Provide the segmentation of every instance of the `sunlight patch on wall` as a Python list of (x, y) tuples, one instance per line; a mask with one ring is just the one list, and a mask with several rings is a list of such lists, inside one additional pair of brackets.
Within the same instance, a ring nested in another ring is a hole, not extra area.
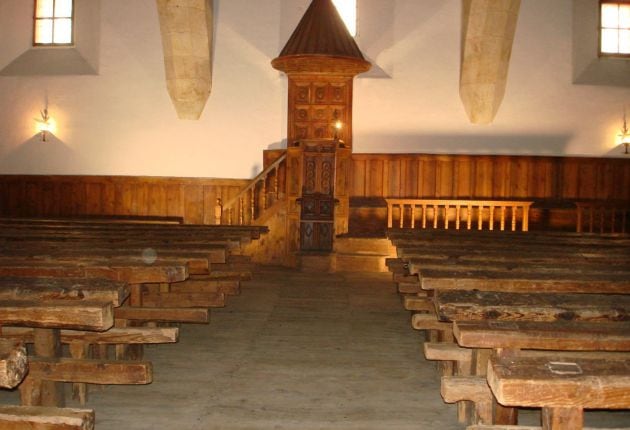
[(357, 0), (333, 0), (334, 5), (335, 5), (347, 28), (351, 35), (355, 37), (357, 33)]

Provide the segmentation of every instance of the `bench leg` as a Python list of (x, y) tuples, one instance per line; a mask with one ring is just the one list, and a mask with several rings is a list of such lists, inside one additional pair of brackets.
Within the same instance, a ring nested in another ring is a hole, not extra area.
[[(69, 344), (69, 349), (71, 357), (77, 359), (84, 359), (88, 357), (89, 350), (90, 348), (90, 344), (83, 342), (73, 342)], [(87, 400), (88, 390), (86, 383), (73, 383), (72, 385), (73, 399), (78, 400), (82, 406), (86, 404)]]
[(542, 430), (583, 430), (583, 409), (578, 407), (572, 408), (542, 408)]
[[(50, 358), (61, 357), (60, 329), (34, 329), (34, 352), (35, 356)], [(30, 384), (40, 384), (39, 390), (32, 385), (32, 393), (40, 392), (39, 404), (32, 404), (36, 406), (44, 406), (65, 407), (64, 389), (64, 385), (60, 382), (40, 380), (32, 380)], [(35, 400), (31, 395), (31, 400)]]
[[(461, 401), (457, 403), (458, 411), (458, 422), (464, 424), (475, 424), (479, 422), (476, 417), (477, 413), (475, 410), (475, 403), (468, 401)], [(472, 375), (472, 360), (463, 360), (455, 362), (456, 367), (454, 373), (458, 376), (468, 376)], [(490, 421), (482, 421), (486, 422), (490, 423)]]
[[(136, 345), (117, 345), (117, 359), (126, 360), (137, 360), (139, 361), (143, 359), (143, 345), (140, 344)], [(129, 302), (131, 306), (142, 306), (142, 293), (148, 287), (141, 284), (139, 285), (133, 285), (131, 289), (130, 302)], [(124, 326), (132, 326), (136, 323), (132, 321), (125, 321)]]
[(496, 402), (497, 399), (493, 400), (494, 406), (494, 424), (511, 425), (518, 425), (518, 409), (516, 408), (503, 406)]

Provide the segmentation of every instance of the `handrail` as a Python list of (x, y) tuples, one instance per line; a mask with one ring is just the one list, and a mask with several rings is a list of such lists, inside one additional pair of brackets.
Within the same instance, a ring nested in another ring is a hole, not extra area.
[[(432, 226), (435, 230), (439, 225), (440, 212), (442, 213), (443, 229), (449, 229), (450, 213), (454, 211), (455, 229), (459, 230), (463, 219), (462, 207), (466, 210), (465, 223), (466, 229), (472, 229), (475, 208), (477, 213), (476, 222), (478, 230), (482, 230), (484, 222), (484, 208), (488, 208), (488, 217), (487, 225), (489, 230), (494, 230), (496, 209), (500, 210), (499, 219), (499, 227), (501, 231), (505, 230), (507, 209), (510, 208), (511, 216), (511, 230), (516, 231), (518, 209), (522, 207), (521, 220), (521, 231), (528, 231), (529, 211), (532, 201), (473, 200), (459, 199), (386, 199), (388, 207), (388, 228), (393, 228), (393, 210), (395, 206), (400, 208), (399, 228), (416, 228), (416, 212), (421, 211), (420, 228), (427, 229), (427, 208), (433, 209)], [(410, 219), (405, 223), (405, 207), (410, 209)]]
[[(262, 182), (262, 188), (260, 202), (262, 210), (268, 209), (267, 188), (267, 179), (273, 171), (275, 174), (272, 192), (277, 200), (279, 192), (279, 182), (278, 173), (281, 165), (286, 159), (287, 155), (286, 152), (260, 173), (243, 189), (233, 198), (225, 204), (222, 205), (222, 213), (227, 213), (227, 221), (229, 225), (233, 224), (234, 218), (234, 212), (238, 209), (238, 220), (237, 224), (242, 225), (246, 223), (248, 218), (251, 224), (255, 217), (256, 201), (256, 187)], [(246, 215), (245, 201), (249, 196), (248, 206), (249, 214), (249, 219)]]
[[(574, 202), (577, 211), (576, 222), (576, 232), (581, 233), (585, 231), (591, 233), (617, 233), (626, 234), (630, 227), (630, 202), (624, 202), (606, 201), (586, 202)], [(587, 225), (585, 226), (585, 220)]]

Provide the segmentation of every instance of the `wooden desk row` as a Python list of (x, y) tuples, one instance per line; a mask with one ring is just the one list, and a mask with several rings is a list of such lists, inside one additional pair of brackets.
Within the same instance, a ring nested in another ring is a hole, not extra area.
[[(164, 322), (208, 323), (208, 307), (224, 306), (226, 294), (238, 294), (240, 280), (249, 276), (239, 271), (230, 271), (231, 258), (237, 261), (235, 267), (241, 267), (246, 258), (238, 255), (241, 245), (259, 237), (267, 229), (258, 227), (187, 226), (174, 224), (140, 223), (50, 220), (18, 220), (0, 219), (0, 364), (0, 386), (11, 388), (18, 384), (23, 405), (35, 408), (0, 410), (0, 424), (5, 411), (10, 417), (5, 418), (25, 423), (57, 415), (76, 421), (74, 426), (49, 428), (92, 428), (95, 415), (82, 410), (40, 409), (40, 406), (64, 407), (62, 382), (75, 383), (75, 392), (83, 404), (86, 399), (86, 384), (146, 384), (152, 381), (152, 363), (134, 359), (129, 346), (151, 343), (170, 343), (178, 341), (179, 332), (177, 328), (155, 326)], [(116, 345), (117, 360), (108, 360), (107, 345)], [(34, 355), (25, 359), (25, 343), (32, 343)], [(68, 344), (71, 357), (61, 357), (61, 344)], [(141, 353), (136, 349), (135, 357), (140, 359)]]
[[(455, 376), (451, 376), (453, 365), (443, 365), (442, 394), (447, 401), (473, 400), (477, 407), (473, 409), (470, 402), (459, 402), (460, 419), (474, 424), (499, 425), (516, 424), (516, 407), (542, 407), (542, 428), (558, 430), (579, 429), (583, 426), (583, 408), (630, 409), (630, 266), (630, 239), (625, 236), (599, 236), (558, 233), (537, 233), (390, 230), (389, 237), (397, 248), (399, 258), (388, 261), (407, 308), (416, 312), (412, 319), (413, 327), (431, 331), (425, 350), (428, 357), (456, 361)], [(533, 355), (524, 350), (544, 350)]]

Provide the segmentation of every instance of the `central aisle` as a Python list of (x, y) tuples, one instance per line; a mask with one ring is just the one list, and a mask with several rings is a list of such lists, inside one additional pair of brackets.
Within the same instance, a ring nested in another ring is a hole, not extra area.
[(212, 311), (211, 322), (208, 326), (182, 326), (180, 343), (147, 348), (145, 357), (154, 363), (154, 384), (141, 387), (107, 387), (104, 392), (92, 390), (88, 406), (97, 410), (97, 430), (222, 429), (360, 429), (364, 430), (425, 429), (453, 430), (464, 428), (457, 424), (455, 407), (443, 403), (439, 394), (439, 379), (434, 363), (424, 361), (421, 350), (422, 335), (411, 330), (407, 311), (403, 310), (389, 274), (308, 274), (282, 269), (265, 269), (254, 274), (254, 280), (243, 283), (241, 296), (229, 298), (227, 308)]

